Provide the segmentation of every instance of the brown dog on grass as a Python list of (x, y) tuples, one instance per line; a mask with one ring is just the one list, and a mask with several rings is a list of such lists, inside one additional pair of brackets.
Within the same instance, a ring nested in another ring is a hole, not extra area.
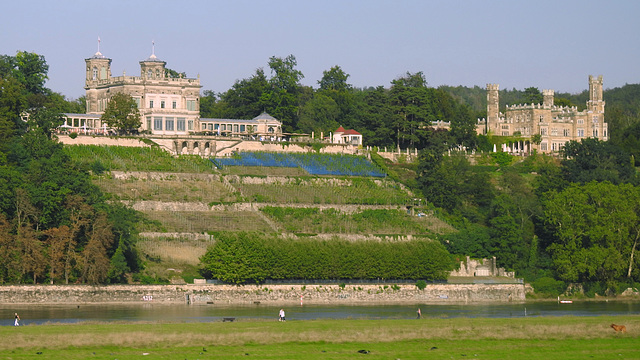
[(626, 334), (626, 326), (622, 325), (618, 325), (613, 324), (609, 325), (616, 331), (614, 332), (625, 332)]

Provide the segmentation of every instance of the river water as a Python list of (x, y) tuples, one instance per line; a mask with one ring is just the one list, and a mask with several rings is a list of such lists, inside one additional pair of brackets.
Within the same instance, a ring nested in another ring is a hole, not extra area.
[[(566, 304), (554, 302), (533, 302), (529, 303), (433, 305), (434, 304), (353, 306), (345, 305), (315, 305), (291, 306), (284, 309), (288, 321), (322, 319), (407, 319), (416, 318), (416, 311), (420, 307), (423, 318), (483, 317), (488, 318), (502, 318), (532, 316), (565, 316), (640, 315), (640, 302), (604, 301), (585, 301)], [(83, 305), (0, 305), (0, 325), (4, 326), (13, 325), (14, 313), (20, 314), (22, 325), (54, 323), (107, 322), (214, 322), (233, 317), (237, 320), (277, 320), (279, 307), (261, 305), (231, 306), (209, 305), (170, 305), (147, 303), (143, 304)]]

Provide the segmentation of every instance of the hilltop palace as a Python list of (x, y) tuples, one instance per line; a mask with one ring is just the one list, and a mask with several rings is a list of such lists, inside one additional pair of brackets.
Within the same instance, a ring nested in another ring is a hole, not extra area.
[[(516, 153), (525, 152), (531, 148), (537, 146), (538, 151), (546, 153), (559, 151), (566, 142), (589, 137), (604, 140), (608, 140), (608, 130), (604, 115), (605, 102), (603, 98), (603, 76), (589, 76), (589, 98), (584, 111), (578, 111), (577, 107), (559, 106), (554, 106), (554, 90), (543, 90), (543, 104), (506, 105), (505, 113), (500, 112), (499, 105), (499, 84), (487, 84), (487, 118), (478, 121), (477, 130), (479, 134), (488, 134), (500, 136), (521, 136), (524, 140), (518, 140), (504, 146), (503, 150)], [(534, 134), (540, 134), (540, 141), (539, 145), (532, 143), (531, 139)]]
[[(114, 131), (100, 120), (112, 95), (119, 92), (130, 95), (135, 101), (140, 112), (142, 122), (138, 131), (155, 136), (174, 138), (190, 135), (213, 135), (251, 140), (280, 141), (290, 134), (282, 134), (282, 122), (264, 112), (252, 119), (223, 119), (201, 118), (199, 104), (201, 87), (199, 78), (171, 77), (165, 63), (156, 57), (154, 48), (150, 57), (140, 62), (140, 76), (111, 76), (111, 60), (100, 53), (98, 41), (98, 51), (91, 57), (86, 60), (86, 77), (85, 81), (86, 99), (86, 114), (65, 114), (65, 122), (62, 127), (71, 132), (106, 135)], [(326, 139), (331, 143), (362, 146), (362, 135), (354, 130), (347, 130), (340, 127)], [(175, 146), (179, 153), (183, 147), (194, 147), (194, 142), (187, 145), (179, 144)]]
[(157, 58), (153, 50), (150, 57), (140, 62), (140, 76), (111, 76), (111, 60), (98, 51), (90, 58), (86, 59), (86, 78), (85, 82), (86, 98), (86, 114), (65, 114), (66, 120), (63, 127), (86, 134), (107, 134), (110, 129), (100, 119), (106, 108), (110, 97), (114, 94), (120, 92), (130, 95), (135, 101), (140, 112), (142, 122), (139, 131), (155, 135), (181, 136), (198, 132), (229, 136), (240, 136), (267, 137), (273, 140), (282, 136), (281, 122), (265, 113), (249, 120), (233, 119), (212, 119), (200, 118), (199, 104), (201, 84), (199, 78), (170, 77), (165, 62)]

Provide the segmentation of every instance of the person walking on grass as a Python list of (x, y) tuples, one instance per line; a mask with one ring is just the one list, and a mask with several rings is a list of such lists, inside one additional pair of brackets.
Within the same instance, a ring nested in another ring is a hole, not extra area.
[(417, 319), (420, 319), (421, 317), (421, 312), (420, 308), (418, 308), (417, 313)]
[(285, 317), (285, 313), (283, 309), (280, 309), (279, 314), (279, 321), (286, 321)]
[(16, 312), (15, 314), (14, 321), (14, 326), (19, 326), (20, 317), (19, 316)]

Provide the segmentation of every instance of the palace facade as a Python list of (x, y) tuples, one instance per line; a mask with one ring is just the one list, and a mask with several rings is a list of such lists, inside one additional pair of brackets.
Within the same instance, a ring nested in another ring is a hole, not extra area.
[(249, 120), (237, 119), (201, 119), (199, 106), (201, 85), (199, 78), (171, 77), (165, 62), (157, 58), (154, 50), (149, 58), (140, 62), (140, 76), (111, 76), (111, 59), (104, 56), (99, 50), (92, 57), (85, 59), (86, 67), (85, 89), (86, 93), (86, 114), (64, 114), (66, 118), (65, 123), (60, 127), (72, 131), (90, 134), (105, 134), (114, 133), (114, 129), (110, 128), (100, 120), (112, 95), (121, 92), (131, 96), (137, 104), (142, 120), (139, 131), (155, 135), (179, 136), (199, 133), (235, 137), (254, 137), (260, 135), (276, 139), (282, 138), (282, 127), (281, 122), (265, 113)]
[[(590, 137), (604, 140), (608, 140), (608, 130), (604, 112), (605, 104), (603, 97), (603, 76), (589, 76), (589, 99), (586, 104), (586, 110), (578, 111), (577, 107), (561, 106), (554, 105), (554, 90), (542, 90), (543, 104), (507, 105), (504, 113), (500, 111), (499, 102), (499, 84), (487, 84), (487, 118), (480, 120), (477, 127), (478, 133), (500, 136), (518, 136), (523, 139), (512, 143), (502, 149), (511, 152), (526, 152), (533, 149), (546, 153), (559, 151), (569, 141)], [(539, 143), (532, 141), (532, 136), (540, 134)]]

